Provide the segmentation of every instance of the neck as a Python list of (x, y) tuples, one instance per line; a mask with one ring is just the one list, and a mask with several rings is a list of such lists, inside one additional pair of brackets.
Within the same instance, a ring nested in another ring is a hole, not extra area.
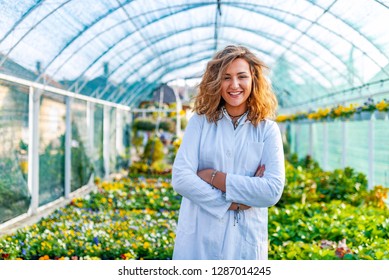
[(228, 108), (226, 108), (226, 110), (229, 116), (232, 118), (240, 117), (241, 116), (247, 111), (246, 108), (237, 110), (232, 110)]
[(245, 112), (244, 113), (237, 115), (231, 115), (229, 112), (228, 115), (232, 118), (236, 118), (242, 116)]

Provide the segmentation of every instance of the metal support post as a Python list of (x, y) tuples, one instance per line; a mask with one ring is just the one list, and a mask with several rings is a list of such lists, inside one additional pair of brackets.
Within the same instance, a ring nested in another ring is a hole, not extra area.
[(324, 170), (328, 170), (328, 126), (327, 122), (323, 122), (323, 139), (324, 143), (323, 148), (323, 168)]
[(343, 121), (342, 124), (342, 163), (342, 168), (345, 168), (347, 163), (346, 161), (347, 159), (347, 126), (345, 121)]
[(31, 202), (30, 207), (28, 212), (32, 215), (37, 213), (38, 205), (39, 207), (39, 121), (40, 105), (41, 91), (30, 87), (29, 90), (29, 140), (28, 163), (28, 188), (31, 195)]
[(73, 98), (71, 97), (66, 97), (66, 116), (65, 149), (65, 176), (64, 187), (65, 185), (64, 194), (66, 199), (68, 199), (71, 191), (71, 164), (72, 132), (72, 124), (71, 107), (73, 102)]
[(93, 162), (97, 159), (96, 158), (94, 150), (94, 116), (95, 104), (91, 102), (87, 102), (86, 120), (87, 124), (87, 128), (88, 146), (88, 154), (91, 158)]
[(173, 91), (176, 99), (176, 133), (177, 137), (180, 137), (181, 135), (181, 117), (180, 113), (182, 110), (182, 103), (178, 93), (177, 90), (174, 89)]
[(375, 138), (374, 127), (374, 120), (372, 117), (369, 121), (368, 136), (368, 189), (372, 189), (374, 185), (374, 142)]
[(309, 156), (313, 157), (313, 147), (314, 145), (313, 140), (314, 136), (313, 129), (313, 124), (311, 123), (309, 123), (309, 151), (308, 149)]
[(104, 106), (103, 127), (103, 152), (104, 168), (105, 172), (104, 177), (107, 180), (109, 178), (110, 170), (110, 109), (112, 109), (108, 106)]
[(123, 120), (123, 111), (119, 109), (116, 109), (116, 150), (120, 156), (125, 154), (125, 150), (123, 142), (123, 127), (124, 129)]

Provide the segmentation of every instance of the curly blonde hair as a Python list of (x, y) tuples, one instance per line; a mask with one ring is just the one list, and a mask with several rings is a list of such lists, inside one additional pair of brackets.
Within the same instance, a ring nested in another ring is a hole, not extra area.
[(246, 47), (240, 46), (229, 45), (222, 50), (216, 53), (212, 60), (208, 62), (206, 69), (198, 88), (199, 88), (197, 96), (195, 98), (194, 111), (199, 114), (205, 114), (209, 122), (217, 122), (222, 116), (221, 111), (225, 102), (221, 95), (221, 86), (222, 78), (228, 67), (235, 59), (240, 58), (246, 60), (249, 64), (252, 77), (252, 91), (247, 101), (248, 109), (248, 113), (247, 117), (255, 127), (260, 121), (266, 118), (274, 118), (277, 110), (278, 102), (269, 82), (264, 75), (264, 70), (269, 68), (249, 50)]

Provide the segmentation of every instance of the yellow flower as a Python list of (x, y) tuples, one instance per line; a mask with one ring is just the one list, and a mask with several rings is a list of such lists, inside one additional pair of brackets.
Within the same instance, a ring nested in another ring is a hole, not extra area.
[(148, 249), (150, 247), (150, 243), (149, 242), (145, 242), (143, 245), (144, 249)]
[(380, 111), (387, 111), (389, 107), (389, 104), (384, 101), (386, 100), (381, 100), (380, 102), (376, 104), (376, 108)]

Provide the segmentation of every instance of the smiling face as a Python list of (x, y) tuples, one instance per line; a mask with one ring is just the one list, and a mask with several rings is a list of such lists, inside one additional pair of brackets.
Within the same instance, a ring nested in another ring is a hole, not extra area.
[(247, 109), (247, 100), (251, 93), (252, 85), (252, 77), (249, 64), (247, 61), (241, 58), (237, 58), (232, 62), (226, 70), (226, 72), (222, 78), (221, 89), (221, 95), (225, 102), (225, 107), (227, 111), (230, 115), (239, 115), (244, 113)]

